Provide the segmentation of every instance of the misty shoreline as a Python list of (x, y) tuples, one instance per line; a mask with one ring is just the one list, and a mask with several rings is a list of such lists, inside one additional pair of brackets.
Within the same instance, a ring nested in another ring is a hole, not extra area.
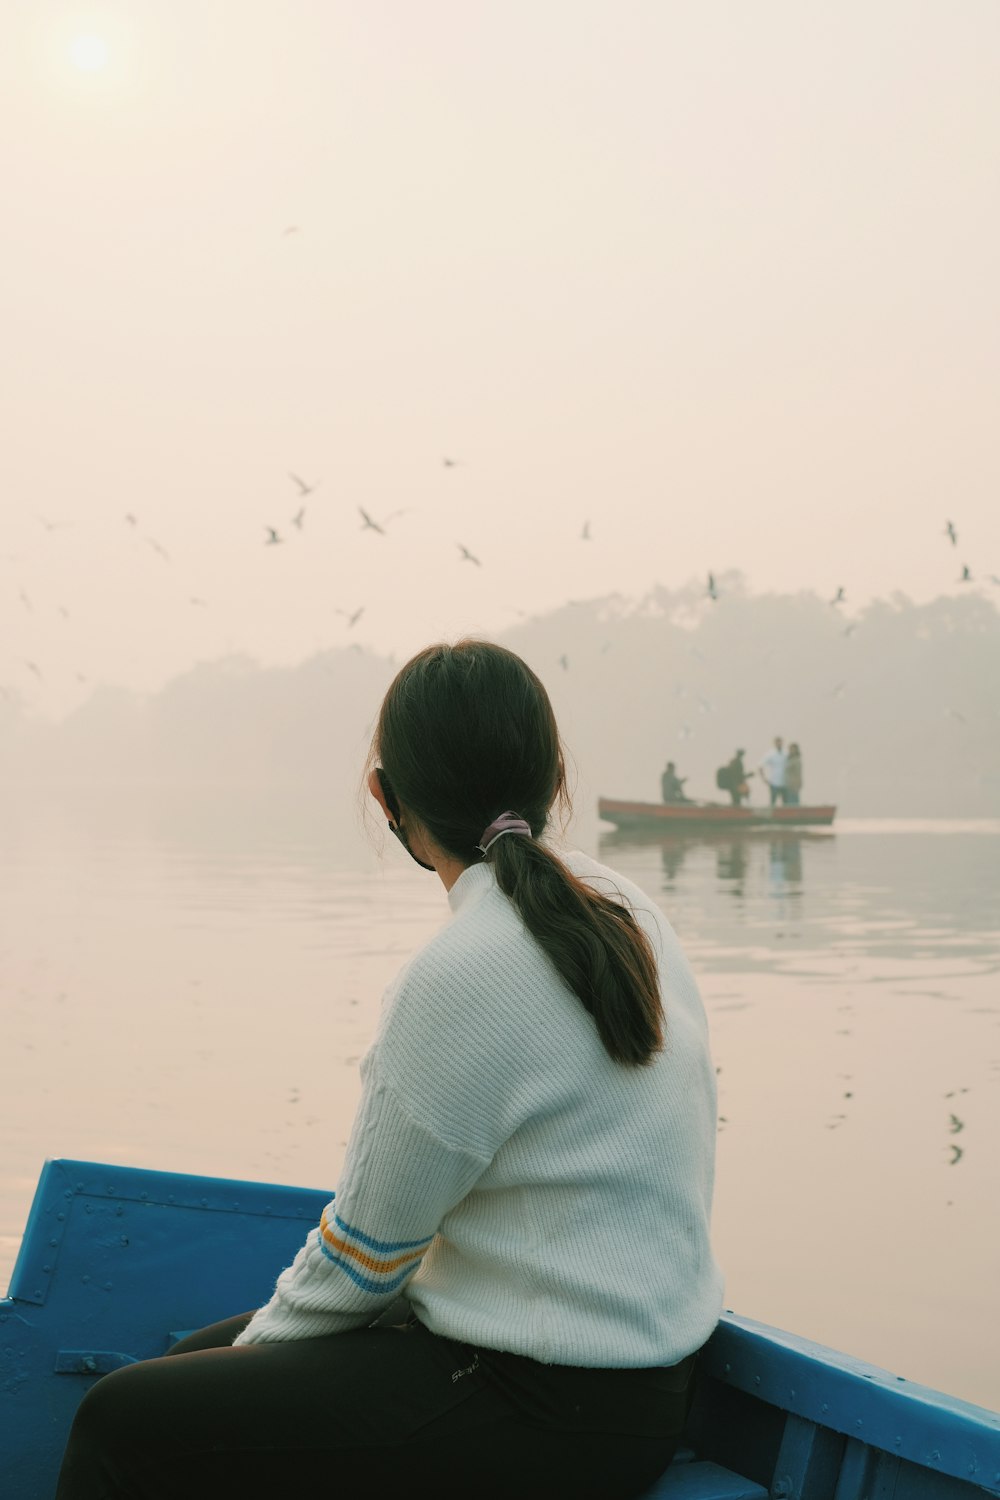
[[(977, 595), (915, 605), (901, 597), (872, 604), (851, 622), (813, 594), (754, 596), (739, 592), (691, 623), (689, 595), (663, 589), (631, 607), (619, 599), (587, 600), (525, 622), (499, 638), (532, 664), (550, 692), (569, 756), (576, 808), (589, 819), (600, 795), (659, 801), (659, 771), (672, 758), (696, 800), (725, 800), (714, 784), (715, 769), (741, 745), (753, 767), (777, 733), (802, 743), (806, 776), (803, 801), (836, 802), (840, 817), (990, 817), (1000, 815), (1000, 611)], [(358, 646), (319, 653), (294, 667), (263, 667), (243, 656), (198, 665), (150, 695), (105, 685), (60, 723), (43, 722), (8, 697), (0, 706), (0, 774), (8, 791), (84, 796), (106, 789), (131, 797), (274, 798), (317, 808), (339, 825), (352, 819), (377, 704), (399, 664)], [(755, 777), (750, 801), (763, 800)]]

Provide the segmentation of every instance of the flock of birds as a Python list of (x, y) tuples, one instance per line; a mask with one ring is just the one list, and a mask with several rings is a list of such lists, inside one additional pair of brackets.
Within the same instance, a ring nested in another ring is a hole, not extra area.
[[(310, 482), (290, 471), (288, 476), (294, 485), (299, 503), (297, 511), (289, 517), (289, 525), (301, 533), (305, 527), (306, 515), (305, 501), (320, 488), (320, 481)], [(170, 553), (154, 535), (139, 532), (139, 517), (129, 510), (123, 517), (124, 523), (138, 533), (139, 539), (168, 565), (173, 561)], [(384, 537), (389, 523), (408, 512), (408, 508), (396, 510), (377, 520), (363, 507), (357, 506), (362, 528)], [(36, 518), (48, 534), (71, 528), (71, 522), (53, 520), (39, 513)], [(266, 547), (283, 545), (287, 538), (273, 525), (264, 525)], [(348, 630), (353, 628), (365, 612), (365, 605), (350, 610), (338, 608), (334, 612), (346, 618)], [(45, 682), (45, 675), (37, 661), (22, 657), (22, 665), (40, 682)], [(482, 567), (481, 561), (465, 544), (457, 543), (461, 560)], [(35, 614), (34, 604), (24, 587), (19, 587), (19, 601), (28, 614)], [(198, 595), (188, 595), (189, 605), (208, 608), (208, 600)], [(460, 461), (446, 456), (441, 462), (446, 469), (457, 468)], [(15, 695), (0, 683), (0, 696), (10, 699)], [(69, 611), (61, 604), (58, 611), (64, 620), (69, 621)], [(76, 680), (82, 684), (88, 680), (84, 674), (76, 672)], [(589, 538), (589, 524), (584, 531)]]
[[(377, 521), (364, 507), (358, 505), (357, 510), (361, 518), (361, 530), (370, 530), (382, 536), (386, 535), (386, 526), (395, 519), (409, 512), (409, 508), (397, 509)], [(295, 473), (290, 472), (288, 476), (297, 487), (299, 498), (303, 500), (319, 488), (319, 481), (311, 485)], [(285, 540), (276, 527), (265, 525), (265, 546), (281, 545)], [(460, 553), (460, 559), (481, 566), (481, 559), (474, 555), (466, 545), (459, 542), (457, 546)], [(304, 528), (305, 507), (301, 504), (299, 510), (289, 521), (300, 531)], [(460, 461), (445, 456), (442, 461), (445, 468), (456, 468)], [(583, 536), (589, 540), (589, 522), (584, 525)]]
[[(385, 536), (387, 523), (409, 512), (406, 508), (395, 511), (377, 521), (365, 508), (358, 505), (357, 510), (361, 518), (361, 528)], [(300, 500), (304, 500), (316, 491), (320, 482), (310, 484), (295, 473), (290, 472), (289, 477), (297, 487)], [(720, 599), (721, 593), (714, 572), (708, 571), (705, 591), (707, 598), (714, 603)], [(462, 542), (456, 542), (460, 560), (482, 567), (482, 560)], [(285, 539), (274, 526), (265, 525), (265, 546), (280, 546)], [(958, 536), (954, 523), (949, 518), (946, 522), (943, 534), (949, 538), (953, 546), (957, 546)], [(846, 589), (840, 585), (829, 602), (833, 608), (846, 602)], [(290, 518), (291, 524), (301, 531), (304, 525), (305, 507), (301, 505), (296, 514)], [(364, 612), (364, 605), (352, 612), (337, 610), (348, 619), (349, 626), (353, 626)], [(961, 583), (974, 582), (974, 577), (968, 565), (963, 563), (961, 573), (957, 581)], [(579, 540), (590, 541), (592, 537), (589, 519), (583, 522)], [(445, 468), (455, 468), (460, 461), (445, 456), (442, 461)], [(559, 663), (565, 671), (569, 669), (569, 657), (564, 654), (559, 657)], [(849, 636), (858, 628), (854, 621), (845, 626), (844, 635)], [(1000, 588), (1000, 576), (991, 573), (987, 576), (991, 582)], [(843, 689), (842, 685), (833, 694), (838, 697)]]
[[(398, 509), (377, 520), (363, 507), (359, 505), (357, 511), (361, 518), (361, 530), (369, 530), (381, 536), (387, 536), (386, 528), (390, 522), (410, 512), (408, 507)], [(297, 488), (299, 500), (303, 501), (317, 490), (320, 482), (309, 483), (293, 471), (288, 476)], [(270, 547), (282, 545), (286, 539), (274, 526), (267, 524), (263, 527), (266, 533), (264, 545)], [(355, 626), (365, 611), (365, 605), (350, 611), (339, 609), (334, 611), (347, 619), (349, 629)], [(460, 560), (469, 562), (478, 567), (482, 566), (481, 560), (465, 544), (458, 542), (457, 546), (460, 554)], [(305, 506), (301, 503), (298, 510), (289, 521), (300, 533), (303, 529), (305, 518)], [(445, 456), (442, 461), (444, 467), (450, 469), (458, 466), (459, 461)], [(589, 522), (583, 530), (589, 539)]]
[[(297, 509), (288, 517), (287, 526), (300, 536), (306, 528), (307, 504), (321, 487), (321, 480), (308, 480), (289, 470), (288, 477), (294, 486)], [(384, 538), (391, 523), (409, 512), (408, 506), (376, 518), (363, 506), (357, 505), (360, 529)], [(139, 519), (133, 511), (124, 513), (124, 523), (137, 532), (139, 539), (166, 564), (172, 563), (171, 555), (157, 538), (139, 530)], [(264, 523), (264, 546), (273, 549), (284, 545), (291, 537), (284, 527)], [(457, 561), (480, 568), (484, 566), (482, 558), (464, 542), (456, 540)], [(346, 629), (353, 629), (365, 613), (367, 605), (361, 604), (351, 609), (337, 608), (335, 612), (346, 620)], [(709, 571), (706, 579), (705, 596), (714, 605), (724, 596), (715, 574)], [(38, 515), (37, 519), (48, 534), (68, 528), (72, 523)], [(21, 657), (23, 667), (41, 683), (46, 679), (38, 661)], [(958, 545), (958, 531), (954, 521), (947, 519), (942, 533), (955, 549)], [(847, 601), (846, 589), (841, 584), (827, 602), (835, 609)], [(968, 564), (963, 563), (957, 583), (975, 583), (976, 579)], [(578, 537), (583, 543), (593, 540), (590, 519), (583, 521)], [(34, 613), (33, 602), (23, 587), (19, 589), (19, 601), (27, 612)], [(440, 462), (447, 471), (461, 466), (464, 461), (445, 455)], [(188, 594), (188, 604), (207, 609), (209, 601), (200, 595)], [(570, 657), (564, 652), (557, 659), (564, 672), (570, 668)], [(842, 633), (849, 638), (858, 627), (857, 622), (847, 622)], [(992, 584), (1000, 588), (1000, 575), (989, 573), (982, 576)], [(841, 697), (846, 689), (846, 683), (838, 683), (830, 696)], [(57, 607), (64, 621), (69, 621), (69, 611), (62, 605)], [(947, 713), (959, 721), (965, 722), (958, 710), (948, 709)], [(10, 698), (15, 695), (0, 683), (0, 695)], [(75, 678), (82, 684), (89, 679), (78, 671)], [(682, 738), (691, 732), (686, 725)]]

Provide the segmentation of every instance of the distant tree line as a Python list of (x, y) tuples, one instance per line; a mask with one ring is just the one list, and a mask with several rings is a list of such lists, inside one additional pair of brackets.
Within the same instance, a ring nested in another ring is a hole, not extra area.
[[(611, 597), (574, 603), (524, 622), (499, 637), (530, 661), (550, 689), (577, 774), (577, 811), (588, 817), (599, 794), (657, 800), (662, 766), (672, 758), (693, 797), (716, 798), (714, 770), (740, 746), (753, 766), (776, 733), (801, 744), (805, 768), (804, 801), (837, 801), (845, 816), (1000, 816), (1000, 613), (990, 600), (969, 594), (916, 605), (901, 595), (873, 603), (853, 617), (812, 594), (754, 595), (731, 577), (716, 604), (692, 590), (657, 589), (641, 601)], [(40, 723), (9, 698), (0, 703), (0, 770), (7, 785), (61, 783), (230, 789), (242, 787), (329, 798), (343, 788), (353, 797), (375, 710), (396, 665), (387, 658), (357, 648), (322, 653), (292, 668), (265, 669), (242, 657), (196, 667), (151, 696), (103, 686), (61, 724)]]

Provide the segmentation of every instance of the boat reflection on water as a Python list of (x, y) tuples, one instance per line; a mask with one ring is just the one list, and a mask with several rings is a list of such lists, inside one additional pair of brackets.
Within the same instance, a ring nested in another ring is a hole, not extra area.
[(636, 854), (659, 850), (665, 890), (674, 888), (689, 857), (697, 851), (713, 854), (719, 887), (734, 896), (743, 896), (748, 878), (752, 873), (774, 890), (794, 894), (803, 887), (803, 844), (829, 843), (835, 836), (831, 831), (815, 832), (804, 829), (749, 829), (734, 833), (731, 829), (715, 831), (710, 829), (684, 832), (631, 828), (600, 831), (599, 838), (599, 857), (613, 866), (622, 855)]

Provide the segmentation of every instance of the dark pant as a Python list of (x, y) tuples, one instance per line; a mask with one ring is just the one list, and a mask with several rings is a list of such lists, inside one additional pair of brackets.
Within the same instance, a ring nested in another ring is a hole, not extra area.
[(353, 1484), (373, 1495), (396, 1493), (402, 1482), (409, 1494), (444, 1494), (447, 1486), (476, 1497), (568, 1496), (623, 1500), (641, 1495), (670, 1462), (687, 1413), (694, 1358), (673, 1367), (633, 1371), (547, 1366), (519, 1356), (475, 1348), (434, 1335), (412, 1317), (402, 1325), (366, 1328), (329, 1337), (231, 1348), (247, 1318), (230, 1319), (186, 1338), (167, 1355), (112, 1372), (90, 1388), (77, 1413), (62, 1466), (56, 1500), (273, 1500), (283, 1495), (318, 1493), (345, 1495)]

